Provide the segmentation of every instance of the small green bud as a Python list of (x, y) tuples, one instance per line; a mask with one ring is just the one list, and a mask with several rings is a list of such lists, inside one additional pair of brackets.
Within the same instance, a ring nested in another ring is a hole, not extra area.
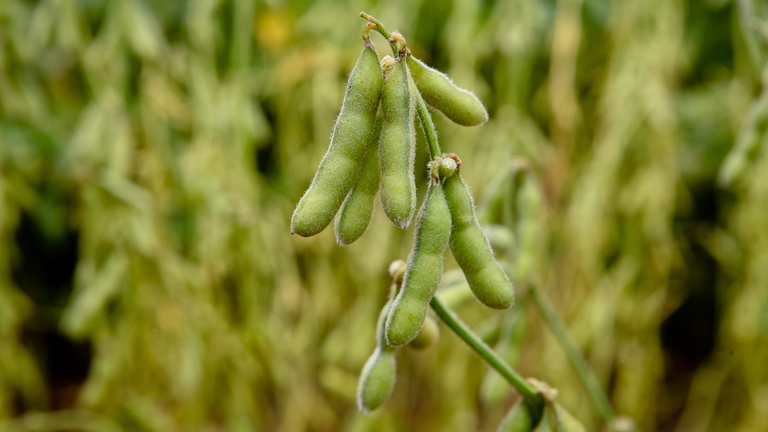
[(389, 74), (393, 69), (395, 65), (395, 60), (391, 55), (386, 55), (381, 59), (380, 64), (382, 69), (384, 81), (388, 78)]
[(450, 158), (444, 158), (441, 162), (439, 166), (439, 177), (442, 179), (446, 179), (451, 176), (456, 172), (458, 166), (454, 160)]
[(403, 278), (406, 269), (406, 265), (405, 261), (399, 259), (392, 262), (388, 268), (388, 272), (393, 279), (393, 283), (400, 284), (402, 283)]

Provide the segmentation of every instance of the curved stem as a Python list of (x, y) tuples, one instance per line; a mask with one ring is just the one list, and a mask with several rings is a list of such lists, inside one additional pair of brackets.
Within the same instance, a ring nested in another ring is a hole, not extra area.
[(420, 93), (416, 90), (417, 110), (418, 114), (423, 127), (431, 158), (432, 159), (442, 154), (434, 124), (432, 118)]
[(543, 408), (544, 402), (543, 398), (528, 384), (522, 376), (518, 373), (508, 364), (490, 347), (475, 334), (469, 328), (440, 298), (438, 295), (434, 295), (430, 303), (432, 308), (440, 319), (458, 336), (466, 343), (485, 361), (501, 374), (521, 395), (528, 404), (538, 412)]
[(607, 397), (603, 391), (597, 378), (587, 364), (582, 355), (570, 338), (565, 325), (555, 311), (553, 307), (548, 300), (535, 284), (531, 284), (530, 289), (542, 314), (552, 330), (570, 362), (576, 371), (601, 416), (606, 423), (610, 423), (615, 416), (610, 403)]
[(398, 56), (399, 48), (396, 43), (394, 43), (389, 39), (392, 37), (392, 33), (387, 30), (379, 20), (363, 11), (360, 14), (361, 17), (367, 20), (374, 25), (371, 29), (378, 31), (381, 35), (387, 39), (396, 58)]
[(387, 39), (391, 38), (391, 33), (388, 31), (386, 29), (381, 22), (372, 16), (364, 12), (360, 12), (360, 16), (364, 18), (370, 22), (376, 24), (376, 30), (383, 36)]

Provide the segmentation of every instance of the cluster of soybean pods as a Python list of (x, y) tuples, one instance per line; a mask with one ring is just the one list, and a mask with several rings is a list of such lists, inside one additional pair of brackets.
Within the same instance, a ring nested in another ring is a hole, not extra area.
[[(480, 302), (493, 309), (507, 309), (514, 303), (514, 289), (511, 281), (496, 261), (490, 245), (475, 216), (473, 199), (461, 175), (461, 159), (453, 153), (441, 154), (427, 104), (455, 123), (465, 126), (479, 126), (489, 118), (485, 107), (474, 94), (458, 87), (444, 74), (430, 67), (411, 55), (404, 37), (397, 31), (390, 33), (372, 16), (360, 13), (368, 22), (363, 31), (363, 50), (349, 77), (341, 110), (334, 127), (330, 145), (310, 186), (298, 203), (291, 221), (291, 233), (306, 237), (321, 233), (333, 220), (338, 245), (349, 245), (364, 233), (372, 217), (375, 196), (379, 191), (383, 209), (390, 220), (401, 229), (406, 229), (416, 217), (414, 248), (406, 263), (400, 260), (393, 262), (389, 270), (393, 280), (390, 298), (379, 314), (376, 332), (377, 347), (361, 371), (357, 397), (359, 410), (365, 413), (375, 409), (386, 401), (394, 388), (396, 366), (395, 355), (398, 348), (407, 345), (422, 350), (434, 344), (439, 336), (438, 324), (427, 315), (430, 302), (438, 287), (443, 273), (443, 255), (448, 246), (467, 279), (469, 287)], [(415, 181), (416, 117), (421, 121), (433, 157), (428, 166), (428, 192), (417, 216), (416, 211), (417, 194)], [(522, 401), (506, 417), (500, 431), (532, 431), (545, 415)], [(387, 37), (395, 57), (387, 56), (380, 60), (370, 37), (370, 30), (375, 30)], [(540, 392), (545, 399), (547, 391)]]

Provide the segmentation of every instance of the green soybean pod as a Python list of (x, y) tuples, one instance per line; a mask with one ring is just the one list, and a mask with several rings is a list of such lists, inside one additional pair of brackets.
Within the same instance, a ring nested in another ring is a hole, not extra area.
[(414, 80), (425, 102), (442, 113), (453, 122), (465, 126), (474, 126), (482, 124), (488, 120), (488, 114), (482, 102), (471, 92), (456, 86), (448, 76), (426, 65), (421, 61), (411, 56), (407, 61)]
[(516, 403), (505, 417), (497, 431), (498, 432), (531, 432), (539, 421), (538, 417), (528, 403), (527, 403), (522, 399)]
[(378, 162), (378, 150), (376, 145), (381, 127), (381, 111), (378, 112), (375, 131), (372, 137), (373, 142), (364, 160), (358, 180), (343, 203), (335, 218), (335, 231), (337, 242), (341, 246), (350, 244), (358, 239), (366, 230), (370, 222), (373, 212), (374, 198), (379, 189), (380, 180)]
[(441, 186), (431, 184), (421, 210), (416, 231), (414, 248), (408, 259), (402, 286), (392, 305), (386, 324), (386, 339), (389, 344), (395, 346), (405, 345), (418, 335), (426, 318), (428, 305), (438, 286), (443, 270), (443, 256), (449, 240), (451, 229), (451, 221), (449, 209)]
[(556, 423), (553, 426), (554, 415), (554, 411), (550, 401), (545, 406), (540, 420), (538, 424), (534, 430), (534, 432), (558, 432)]
[(410, 224), (416, 209), (416, 190), (414, 170), (416, 141), (415, 124), (416, 102), (409, 85), (409, 71), (404, 57), (400, 57), (396, 61), (383, 84), (381, 100), (381, 106), (383, 114), (381, 133), (379, 143), (379, 155), (381, 198), (382, 205), (389, 219), (397, 226), (403, 229), (407, 228)]
[(557, 432), (586, 432), (586, 430), (582, 423), (558, 403), (554, 405), (554, 410), (557, 427)]
[(450, 211), (453, 226), (450, 241), (451, 250), (453, 255), (466, 277), (467, 281), (475, 296), (488, 307), (499, 309), (509, 308), (514, 303), (514, 289), (512, 283), (494, 258), (492, 249), (475, 216), (473, 199), (460, 173), (456, 173), (444, 182), (443, 186)]
[(385, 322), (392, 302), (390, 299), (382, 309), (378, 318), (376, 331), (377, 347), (364, 366), (359, 379), (357, 393), (357, 401), (359, 412), (367, 413), (377, 408), (387, 400), (393, 391), (396, 379), (396, 348), (387, 346), (385, 338)]
[(427, 316), (418, 335), (407, 345), (411, 348), (418, 351), (426, 350), (432, 347), (438, 343), (440, 336), (440, 331), (437, 322), (431, 316)]
[(321, 162), (312, 183), (299, 202), (291, 220), (291, 232), (306, 237), (314, 235), (325, 229), (332, 220), (355, 183), (375, 129), (376, 115), (382, 88), (382, 73), (377, 53), (368, 40), (357, 62), (349, 77), (341, 110), (334, 127), (330, 147)]

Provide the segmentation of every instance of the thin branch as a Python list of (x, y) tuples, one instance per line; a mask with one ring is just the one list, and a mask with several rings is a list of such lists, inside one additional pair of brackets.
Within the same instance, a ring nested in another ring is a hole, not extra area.
[(420, 92), (416, 91), (417, 107), (417, 112), (423, 127), (431, 158), (432, 159), (442, 154), (434, 124), (432, 118), (422, 97)]
[(543, 408), (544, 402), (543, 398), (525, 380), (522, 376), (518, 373), (508, 364), (490, 347), (475, 334), (472, 331), (440, 298), (439, 295), (435, 295), (430, 302), (431, 307), (439, 318), (458, 336), (476, 352), (479, 356), (496, 370), (518, 391), (528, 404), (538, 412)]
[(385, 28), (381, 22), (372, 16), (367, 14), (364, 11), (360, 13), (360, 16), (364, 18), (370, 22), (376, 24), (376, 30), (383, 36), (388, 40), (391, 36), (391, 33)]
[(609, 401), (596, 377), (569, 336), (565, 325), (548, 300), (535, 284), (531, 284), (530, 289), (542, 314), (565, 352), (567, 357), (579, 376), (582, 382), (605, 423), (609, 423), (613, 421), (615, 415)]

